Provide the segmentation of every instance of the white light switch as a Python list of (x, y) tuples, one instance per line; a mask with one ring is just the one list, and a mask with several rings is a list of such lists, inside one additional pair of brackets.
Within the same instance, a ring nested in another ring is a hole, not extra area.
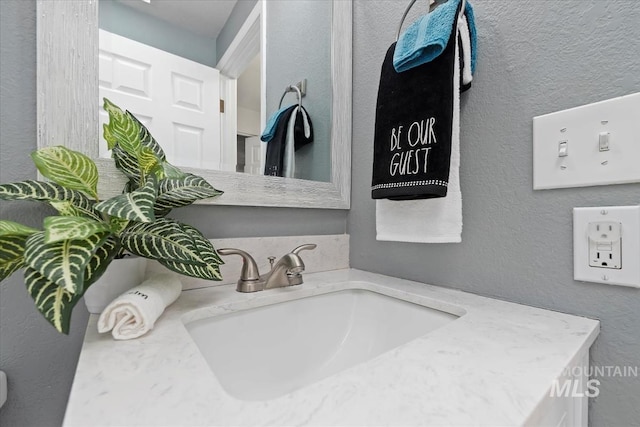
[(568, 141), (561, 141), (559, 144), (558, 152), (558, 156), (561, 157), (566, 157), (568, 154)]
[(640, 92), (625, 96), (536, 117), (533, 120), (533, 189), (545, 189), (640, 182)]
[(574, 208), (573, 212), (574, 242), (574, 280), (602, 283), (640, 288), (640, 206), (615, 206), (613, 207), (592, 207)]
[(610, 133), (608, 132), (601, 132), (599, 135), (599, 151), (601, 152), (605, 151), (609, 151), (609, 143)]

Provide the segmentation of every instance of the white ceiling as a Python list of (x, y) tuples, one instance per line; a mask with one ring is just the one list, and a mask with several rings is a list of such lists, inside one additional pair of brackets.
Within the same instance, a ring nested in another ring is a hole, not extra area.
[(224, 26), (237, 0), (152, 0), (148, 3), (143, 0), (118, 0), (122, 3), (137, 10), (168, 22), (172, 24), (203, 36), (216, 39), (218, 35)]

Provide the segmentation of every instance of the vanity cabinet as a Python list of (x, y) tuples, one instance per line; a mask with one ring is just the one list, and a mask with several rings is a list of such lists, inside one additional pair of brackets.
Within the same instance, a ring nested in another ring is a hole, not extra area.
[(589, 368), (589, 358), (588, 349), (577, 355), (571, 363), (564, 369), (562, 374), (552, 383), (549, 393), (536, 409), (525, 425), (533, 427), (569, 427), (588, 426), (588, 397), (595, 394), (594, 384), (590, 383), (588, 376)]

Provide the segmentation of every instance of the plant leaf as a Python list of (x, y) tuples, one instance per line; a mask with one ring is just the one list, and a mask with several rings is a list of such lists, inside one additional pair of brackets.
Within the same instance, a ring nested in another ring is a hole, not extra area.
[(171, 211), (171, 209), (160, 209), (156, 207), (154, 207), (154, 214), (156, 218), (157, 219), (166, 217)]
[(138, 187), (142, 177), (138, 163), (137, 158), (129, 154), (118, 146), (115, 146), (112, 150), (112, 156), (114, 160), (116, 167), (117, 168), (126, 175), (130, 182), (134, 182), (136, 184), (136, 188)]
[(81, 297), (81, 294), (74, 294), (59, 286), (48, 279), (36, 270), (29, 267), (25, 268), (25, 283), (28, 291), (34, 300), (37, 308), (50, 323), (61, 333), (68, 334), (70, 324), (72, 309)]
[(54, 216), (45, 218), (44, 222), (45, 234), (44, 243), (48, 244), (58, 242), (64, 240), (82, 240), (94, 234), (103, 232), (110, 231), (110, 225), (104, 222), (99, 222), (88, 218), (64, 216)]
[(126, 182), (124, 187), (122, 191), (123, 195), (125, 193), (128, 193), (137, 190), (139, 187), (138, 183), (134, 181), (130, 180)]
[(70, 189), (83, 191), (96, 199), (98, 198), (97, 192), (98, 174), (97, 168), (94, 162), (88, 157), (81, 153), (69, 149), (63, 146), (54, 146), (41, 149), (32, 153), (31, 156), (37, 168), (42, 174), (56, 183)]
[(129, 220), (123, 219), (113, 216), (111, 217), (110, 218), (110, 228), (113, 233), (118, 234), (126, 228), (126, 227), (130, 222)]
[(140, 169), (143, 175), (146, 176), (152, 171), (160, 166), (159, 160), (154, 152), (150, 148), (146, 147), (142, 147), (139, 158)]
[(16, 271), (24, 266), (24, 253), (25, 243), (29, 235), (5, 235), (0, 238), (0, 281), (8, 277)]
[(200, 176), (189, 174), (185, 174), (184, 178), (166, 178), (160, 181), (158, 188), (158, 195), (155, 207), (159, 210), (172, 208), (186, 206), (198, 200), (221, 195), (223, 192), (216, 189)]
[(209, 240), (203, 236), (201, 232), (195, 228), (187, 224), (181, 224), (182, 228), (191, 236), (201, 255), (204, 264), (211, 265), (219, 265), (224, 264), (224, 262), (215, 249)]
[(107, 238), (110, 233), (97, 233), (84, 239), (66, 240), (49, 244), (45, 243), (45, 232), (40, 232), (32, 235), (26, 240), (24, 257), (26, 264), (69, 292), (75, 294), (83, 292), (85, 279), (85, 270), (97, 248), (101, 246)]
[(201, 262), (196, 264), (190, 263), (184, 263), (177, 261), (162, 259), (158, 261), (167, 268), (178, 273), (193, 277), (211, 280), (221, 280), (222, 278), (218, 266), (224, 263), (215, 250), (213, 246), (197, 229), (185, 224), (181, 224), (184, 231), (192, 237), (195, 246), (198, 248)]
[(28, 236), (34, 233), (40, 231), (16, 222), (5, 220), (0, 220), (0, 236)]
[(132, 253), (147, 258), (159, 260), (163, 259), (195, 264), (204, 263), (202, 256), (191, 235), (184, 228), (183, 224), (170, 219), (161, 218), (152, 223), (132, 223), (119, 235), (123, 248)]
[(117, 139), (113, 135), (108, 125), (109, 124), (103, 124), (103, 137), (107, 143), (108, 150), (112, 150), (117, 144)]
[(151, 149), (152, 151), (158, 159), (159, 162), (163, 162), (166, 161), (166, 156), (160, 145), (156, 141), (148, 130), (143, 123), (138, 120), (133, 114), (127, 111), (127, 113), (137, 124), (140, 130), (139, 137), (140, 135), (140, 142), (142, 146)]
[(9, 200), (34, 200), (48, 202), (63, 215), (83, 215), (97, 220), (101, 219), (99, 212), (94, 209), (95, 202), (91, 200), (81, 192), (65, 188), (55, 183), (28, 180), (23, 182), (4, 184), (0, 185), (0, 199)]
[(124, 111), (104, 97), (104, 109), (109, 113), (110, 121), (103, 126), (105, 139), (117, 166), (130, 180), (140, 184), (142, 180), (141, 177), (148, 174), (152, 170), (156, 169), (157, 165), (162, 165), (166, 160), (166, 156), (162, 149), (144, 125), (129, 111)]
[(16, 271), (24, 266), (24, 257), (25, 243), (28, 237), (33, 234), (40, 231), (12, 221), (2, 220), (0, 223), (0, 281), (8, 277)]
[(97, 221), (102, 220), (98, 213), (94, 209), (95, 202), (91, 202), (88, 208), (84, 208), (77, 206), (72, 203), (68, 201), (50, 201), (49, 204), (57, 210), (59, 214), (63, 216), (74, 217), (79, 217), (90, 218)]
[(119, 218), (123, 219), (143, 222), (147, 223), (155, 220), (154, 209), (154, 203), (156, 199), (157, 189), (157, 180), (153, 174), (149, 176), (144, 188), (128, 193), (122, 194), (96, 204), (95, 208), (100, 211)]
[(187, 175), (178, 168), (165, 161), (165, 162), (162, 163), (162, 167), (166, 178), (182, 178)]
[(107, 98), (103, 98), (104, 100), (103, 108), (109, 115), (109, 122), (107, 125), (107, 136), (116, 142), (115, 146), (120, 148), (130, 155), (137, 159), (138, 154), (141, 147), (139, 126), (138, 121), (131, 118), (131, 114), (123, 112), (119, 107), (112, 103)]
[(50, 323), (61, 333), (68, 334), (73, 307), (80, 299), (88, 287), (100, 278), (118, 251), (117, 241), (113, 236), (109, 236), (102, 245), (98, 247), (88, 264), (85, 273), (85, 288), (80, 292), (75, 294), (70, 292), (48, 279), (39, 272), (30, 267), (25, 268), (25, 281), (28, 291), (33, 298), (37, 308)]
[(108, 236), (104, 243), (96, 249), (87, 266), (85, 272), (84, 288), (82, 292), (84, 295), (84, 293), (88, 287), (100, 278), (119, 251), (120, 247), (116, 238), (112, 236)]
[(189, 264), (176, 261), (162, 260), (156, 260), (161, 264), (170, 270), (180, 274), (201, 279), (218, 281), (223, 279), (219, 270), (219, 266), (212, 266), (197, 264)]

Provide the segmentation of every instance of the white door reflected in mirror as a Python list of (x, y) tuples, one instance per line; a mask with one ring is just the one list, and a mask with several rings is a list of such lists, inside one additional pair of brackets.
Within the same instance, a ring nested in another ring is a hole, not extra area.
[[(181, 166), (219, 170), (221, 155), (221, 117), (219, 99), (220, 78), (218, 70), (100, 29), (99, 34), (99, 99), (107, 98), (115, 104), (132, 112), (155, 137), (161, 137), (160, 142), (170, 163)], [(105, 140), (101, 138), (99, 156), (108, 159), (111, 155)], [(100, 130), (109, 120), (108, 114), (100, 107)]]
[(242, 167), (242, 172), (254, 174), (261, 174), (264, 162), (264, 153), (262, 149), (263, 144), (262, 144), (258, 136), (253, 136), (244, 138), (244, 164), (241, 166), (239, 162), (238, 168)]

